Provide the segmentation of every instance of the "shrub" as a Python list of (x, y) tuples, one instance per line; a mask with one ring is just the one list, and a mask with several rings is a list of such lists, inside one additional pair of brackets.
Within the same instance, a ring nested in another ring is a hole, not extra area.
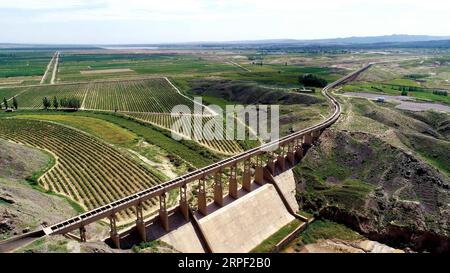
[(326, 80), (311, 74), (304, 74), (306, 75), (301, 75), (299, 78), (299, 82), (301, 85), (315, 87), (325, 87), (328, 83)]

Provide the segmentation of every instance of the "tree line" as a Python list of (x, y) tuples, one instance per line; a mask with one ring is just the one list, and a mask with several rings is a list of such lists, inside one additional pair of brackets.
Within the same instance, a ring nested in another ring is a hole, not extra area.
[[(5, 96), (3, 99), (3, 103), (1, 104), (0, 105), (0, 109), (4, 109), (3, 108), (6, 110), (10, 108), (9, 107), (8, 101)], [(17, 97), (13, 97), (12, 102), (12, 108), (16, 110), (18, 109), (18, 102), (16, 98)]]
[(326, 80), (312, 74), (304, 74), (299, 77), (299, 84), (303, 86), (315, 87), (319, 87), (321, 88), (325, 87), (328, 83)]
[(42, 101), (44, 109), (47, 110), (52, 107), (56, 110), (59, 108), (77, 110), (81, 107), (81, 103), (80, 99), (71, 97), (72, 98), (66, 98), (66, 97), (59, 99), (55, 96), (51, 99), (44, 97)]

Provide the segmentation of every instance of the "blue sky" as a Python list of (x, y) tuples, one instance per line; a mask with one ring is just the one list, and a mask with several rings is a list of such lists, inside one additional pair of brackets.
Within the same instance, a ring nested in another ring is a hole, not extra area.
[(272, 1), (260, 0), (58, 0), (0, 0), (0, 42), (27, 43), (72, 43), (89, 44), (112, 43), (149, 43), (172, 42), (249, 40), (264, 39), (307, 39), (396, 34), (450, 35), (450, 1), (434, 0), (334, 0), (276, 0)]

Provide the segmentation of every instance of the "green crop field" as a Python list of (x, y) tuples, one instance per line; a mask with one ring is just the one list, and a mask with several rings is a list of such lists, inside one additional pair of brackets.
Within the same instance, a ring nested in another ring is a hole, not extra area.
[[(234, 72), (239, 71), (239, 68), (224, 62), (213, 61), (187, 54), (113, 54), (106, 54), (102, 53), (92, 54), (76, 54), (63, 53), (60, 59), (60, 68), (58, 76), (62, 81), (70, 81), (89, 80), (102, 78), (121, 77), (133, 75), (143, 75), (147, 74), (168, 76), (185, 74), (186, 75), (201, 74), (206, 75), (211, 73)], [(130, 71), (115, 73), (94, 73), (84, 74), (79, 71), (89, 71), (93, 72), (110, 69), (129, 69)]]
[(67, 98), (76, 98), (82, 101), (87, 88), (87, 84), (73, 84), (75, 85), (69, 84), (71, 85), (49, 85), (28, 87), (22, 88), (18, 88), (17, 97), (18, 102), (21, 108), (43, 109), (43, 103), (42, 101), (44, 97), (51, 99), (56, 96), (58, 99)]
[(135, 112), (170, 113), (173, 107), (180, 104), (185, 105), (189, 107), (193, 107), (193, 102), (185, 97), (181, 96), (170, 84), (166, 79), (152, 79), (150, 80), (124, 81), (114, 82), (93, 83), (89, 85), (84, 106), (85, 109)]
[[(223, 139), (224, 140), (215, 139), (213, 133), (202, 129), (201, 125), (203, 125), (212, 119), (211, 117), (205, 117), (193, 116), (189, 124), (192, 124), (193, 134), (203, 135), (203, 138), (199, 139), (194, 138), (192, 139), (196, 141), (202, 145), (218, 153), (230, 155), (238, 153), (243, 151), (242, 147), (237, 141), (233, 140), (229, 140)], [(173, 117), (169, 115), (159, 115), (144, 113), (127, 113), (126, 115), (134, 118), (141, 121), (146, 122), (164, 128), (171, 130), (172, 127), (175, 122), (181, 118), (177, 117)], [(185, 134), (181, 134), (182, 136), (187, 137)], [(181, 133), (178, 130), (177, 133)]]
[(21, 107), (26, 108), (43, 109), (42, 99), (45, 97), (52, 98), (56, 96), (58, 99), (75, 97), (84, 102), (84, 108), (93, 110), (137, 112), (169, 113), (173, 106), (180, 104), (186, 105), (189, 107), (193, 107), (193, 102), (185, 97), (181, 96), (165, 79), (149, 79), (145, 80), (117, 81), (91, 83), (89, 84), (72, 84), (50, 85), (37, 86), (17, 88), (8, 88), (0, 89), (0, 95), (9, 98), (16, 95)]
[(0, 50), (0, 78), (12, 77), (25, 76), (42, 76), (46, 69), (47, 65), (52, 58), (53, 52), (45, 51), (16, 51)]
[[(165, 129), (171, 130), (172, 125), (176, 118), (171, 118), (169, 114), (173, 107), (177, 105), (185, 105), (192, 109), (193, 107), (193, 101), (182, 95), (165, 79), (155, 78), (155, 79), (120, 81), (110, 81), (86, 83), (58, 85), (49, 85), (4, 89), (4, 95), (8, 98), (16, 96), (20, 108), (25, 109), (43, 109), (42, 99), (47, 96), (51, 101), (54, 96), (59, 99), (66, 98), (76, 98), (83, 102), (82, 109), (88, 110), (126, 113), (129, 117), (158, 126)], [(234, 154), (242, 151), (242, 147), (235, 141), (221, 140), (210, 140), (198, 139), (197, 142), (206, 147), (222, 154)], [(203, 124), (209, 119), (205, 118), (200, 124)], [(197, 126), (196, 131), (203, 130)]]

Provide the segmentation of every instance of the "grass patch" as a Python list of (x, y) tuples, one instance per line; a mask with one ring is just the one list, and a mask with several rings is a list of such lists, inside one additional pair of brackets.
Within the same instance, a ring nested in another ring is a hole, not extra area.
[(290, 223), (286, 225), (279, 230), (277, 232), (273, 234), (252, 250), (249, 252), (256, 253), (267, 253), (271, 251), (275, 246), (278, 243), (285, 237), (292, 232), (304, 222), (301, 221), (297, 219), (295, 219)]
[(133, 246), (132, 249), (133, 252), (138, 253), (143, 251), (153, 253), (157, 253), (159, 252), (159, 248), (164, 247), (164, 248), (168, 248), (172, 250), (174, 250), (173, 247), (166, 243), (162, 241), (158, 240), (153, 240), (155, 241), (147, 242), (141, 242), (140, 244), (136, 245)]
[(317, 220), (312, 223), (302, 232), (299, 235), (295, 240), (295, 245), (302, 246), (300, 245), (316, 243), (318, 240), (325, 239), (339, 239), (349, 241), (353, 241), (363, 239), (364, 237), (347, 227), (341, 224), (326, 220)]
[(118, 144), (123, 145), (128, 144), (136, 140), (137, 136), (121, 127), (109, 122), (100, 119), (88, 117), (68, 115), (47, 115), (21, 115), (20, 118), (33, 119), (57, 122), (61, 124), (71, 126), (86, 132), (95, 136), (107, 142), (114, 144)]
[(27, 252), (30, 250), (35, 249), (39, 249), (43, 247), (46, 241), (46, 237), (43, 237), (36, 240), (24, 247), (20, 248), (14, 252), (18, 253), (22, 253)]

